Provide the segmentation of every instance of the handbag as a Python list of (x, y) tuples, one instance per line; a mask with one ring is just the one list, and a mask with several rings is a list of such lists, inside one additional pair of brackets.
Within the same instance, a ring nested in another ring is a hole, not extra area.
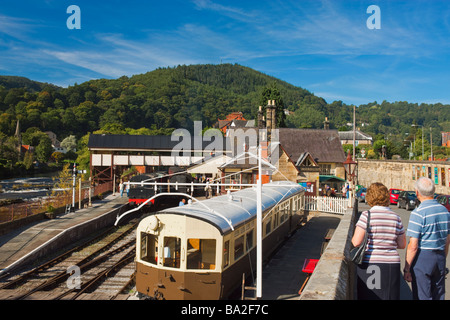
[(369, 209), (368, 214), (366, 228), (364, 239), (361, 245), (350, 250), (350, 260), (359, 265), (360, 264), (362, 263), (365, 251), (366, 246), (368, 241), (368, 237), (370, 221), (370, 211)]

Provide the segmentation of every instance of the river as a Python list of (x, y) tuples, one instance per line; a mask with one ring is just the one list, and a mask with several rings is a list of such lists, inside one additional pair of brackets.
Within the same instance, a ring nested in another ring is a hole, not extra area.
[(37, 200), (40, 198), (48, 196), (52, 193), (55, 182), (54, 177), (57, 177), (59, 173), (55, 172), (56, 173), (49, 173), (45, 175), (33, 177), (15, 178), (10, 179), (0, 180), (0, 186), (1, 190), (0, 195), (0, 200), (7, 199)]

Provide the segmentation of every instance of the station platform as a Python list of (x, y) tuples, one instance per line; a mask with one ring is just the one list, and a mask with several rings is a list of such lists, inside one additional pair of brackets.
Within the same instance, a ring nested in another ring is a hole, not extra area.
[[(95, 228), (93, 221), (99, 226), (105, 223), (101, 220), (106, 220), (106, 215), (111, 215), (108, 219), (114, 221), (116, 216), (115, 211), (125, 206), (128, 202), (128, 197), (121, 197), (117, 192), (115, 195), (111, 194), (102, 199), (93, 202), (91, 207), (81, 209), (65, 214), (60, 215), (53, 219), (43, 220), (21, 227), (4, 235), (0, 236), (0, 277), (11, 269), (35, 259), (39, 256), (39, 251), (47, 251), (52, 250), (71, 241), (76, 242), (78, 237), (82, 237), (82, 233), (88, 232), (87, 225), (93, 225), (89, 228)], [(80, 230), (79, 226), (85, 226), (84, 230)], [(68, 233), (67, 230), (74, 230)]]
[(261, 300), (298, 300), (300, 296), (298, 292), (307, 277), (306, 273), (302, 272), (302, 267), (306, 259), (320, 259), (323, 244), (329, 229), (336, 229), (340, 222), (342, 216), (338, 214), (331, 214), (320, 212), (310, 215), (308, 222), (302, 227), (297, 230), (283, 245), (263, 268), (262, 283), (262, 295)]

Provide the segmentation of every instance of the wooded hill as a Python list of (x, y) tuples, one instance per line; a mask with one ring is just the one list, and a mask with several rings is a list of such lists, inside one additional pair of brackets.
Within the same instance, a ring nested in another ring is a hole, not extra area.
[[(24, 78), (0, 76), (0, 132), (7, 136), (14, 135), (17, 120), (20, 120), (22, 131), (35, 127), (42, 131), (55, 131), (60, 141), (71, 134), (79, 138), (88, 133), (108, 126), (137, 129), (145, 127), (151, 130), (145, 131), (156, 134), (170, 134), (172, 128), (183, 128), (192, 129), (194, 121), (203, 121), (203, 127), (212, 126), (219, 118), (223, 119), (230, 112), (241, 111), (247, 119), (255, 119), (259, 105), (266, 105), (261, 96), (265, 88), (276, 87), (281, 95), (284, 106), (291, 114), (286, 117), (285, 126), (301, 128), (322, 128), (326, 116), (329, 120), (331, 128), (345, 129), (347, 123), (352, 123), (353, 107), (336, 100), (330, 103), (306, 90), (249, 68), (235, 64), (222, 64), (218, 65), (197, 65), (162, 68), (143, 74), (110, 80), (104, 79), (89, 81), (64, 88), (32, 81)], [(426, 127), (432, 127), (433, 143), (440, 143), (440, 131), (450, 131), (450, 106), (439, 104), (419, 104), (404, 102), (385, 102), (380, 103), (374, 102), (357, 107), (357, 126), (372, 135), (381, 134), (402, 137), (412, 133), (411, 124), (415, 123)]]

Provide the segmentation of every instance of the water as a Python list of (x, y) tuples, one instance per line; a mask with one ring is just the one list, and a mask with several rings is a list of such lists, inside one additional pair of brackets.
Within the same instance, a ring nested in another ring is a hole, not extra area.
[(51, 173), (44, 176), (34, 177), (16, 178), (1, 180), (0, 183), (1, 191), (0, 196), (0, 200), (7, 199), (37, 200), (37, 199), (48, 196), (52, 193), (55, 182), (53, 179), (53, 177), (58, 175), (58, 173)]

